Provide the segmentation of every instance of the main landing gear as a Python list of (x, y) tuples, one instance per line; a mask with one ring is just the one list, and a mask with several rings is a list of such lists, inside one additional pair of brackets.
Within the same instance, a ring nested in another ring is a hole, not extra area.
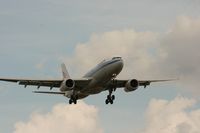
[(77, 104), (77, 101), (78, 97), (73, 95), (72, 95), (70, 99), (69, 100), (69, 104), (73, 104), (71, 103)]
[(109, 95), (107, 95), (107, 99), (105, 101), (106, 104), (111, 103), (109, 104), (113, 104), (113, 102), (115, 99), (115, 95), (112, 95), (113, 89), (109, 89)]

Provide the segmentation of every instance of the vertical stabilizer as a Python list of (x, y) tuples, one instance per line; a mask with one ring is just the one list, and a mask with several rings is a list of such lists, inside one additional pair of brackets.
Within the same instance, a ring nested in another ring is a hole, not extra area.
[(64, 63), (62, 63), (61, 66), (63, 77), (63, 79), (69, 79), (70, 77), (68, 72)]

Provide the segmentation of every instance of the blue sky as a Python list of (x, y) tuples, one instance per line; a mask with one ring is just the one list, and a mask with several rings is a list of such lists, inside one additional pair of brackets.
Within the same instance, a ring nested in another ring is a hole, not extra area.
[[(115, 54), (119, 54), (124, 56), (126, 65), (121, 77), (136, 78), (156, 77), (175, 76), (185, 77), (187, 80), (186, 84), (181, 80), (179, 84), (175, 83), (154, 84), (145, 90), (141, 88), (134, 92), (130, 93), (126, 93), (120, 88), (116, 93), (117, 98), (113, 106), (105, 106), (104, 102), (107, 92), (87, 98), (83, 101), (89, 105), (94, 105), (98, 110), (99, 123), (105, 132), (137, 132), (145, 127), (145, 114), (150, 101), (154, 98), (172, 101), (179, 95), (189, 98), (193, 98), (198, 101), (197, 86), (198, 86), (199, 70), (196, 65), (199, 65), (193, 60), (198, 60), (199, 54), (194, 50), (199, 48), (198, 40), (199, 26), (199, 20), (200, 4), (198, 0), (171, 0), (167, 1), (153, 0), (148, 1), (142, 0), (132, 0), (118, 1), (109, 0), (93, 1), (89, 0), (83, 1), (68, 1), (60, 0), (56, 1), (48, 0), (20, 0), (16, 1), (12, 0), (7, 1), (0, 0), (0, 61), (0, 77), (21, 77), (46, 79), (47, 78), (61, 78), (60, 67), (60, 63), (64, 61), (67, 65), (72, 76), (80, 76), (100, 61)], [(64, 103), (68, 104), (68, 100), (64, 97), (32, 94), (32, 90), (37, 88), (31, 87), (24, 88), (15, 84), (1, 82), (0, 89), (0, 131), (6, 133), (14, 132), (14, 125), (19, 121), (28, 121), (32, 112), (38, 111), (43, 113), (51, 111), (52, 107), (60, 103)], [(188, 36), (194, 35), (183, 42), (180, 41), (180, 37)], [(133, 47), (128, 41), (132, 42), (132, 36), (136, 36)], [(126, 36), (118, 41), (117, 36)], [(190, 45), (185, 42), (193, 40)], [(184, 64), (184, 59), (190, 62)], [(151, 56), (155, 50), (156, 55)], [(125, 38), (124, 44), (120, 43)], [(120, 52), (122, 48), (126, 52)], [(109, 37), (114, 37), (110, 40), (109, 41)], [(48, 88), (42, 88), (43, 91)], [(193, 90), (188, 92), (189, 89)], [(197, 102), (197, 108), (199, 107)]]

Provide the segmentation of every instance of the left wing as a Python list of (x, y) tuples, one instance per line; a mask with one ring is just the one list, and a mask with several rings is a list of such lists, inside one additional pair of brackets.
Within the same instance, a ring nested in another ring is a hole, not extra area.
[(173, 81), (178, 79), (166, 79), (164, 80), (139, 80), (138, 83), (139, 81), (139, 86), (144, 86), (145, 89), (146, 87), (147, 86), (154, 82), (160, 82)]
[[(144, 86), (144, 88), (147, 88), (145, 87), (149, 85), (153, 82), (162, 82), (169, 81), (178, 80), (176, 79), (166, 79), (164, 80), (138, 80), (139, 86)], [(130, 80), (121, 80), (115, 79), (117, 80), (112, 81), (112, 83), (109, 83), (109, 87), (111, 85), (112, 86), (113, 85), (117, 88), (121, 88), (126, 86), (126, 83)]]

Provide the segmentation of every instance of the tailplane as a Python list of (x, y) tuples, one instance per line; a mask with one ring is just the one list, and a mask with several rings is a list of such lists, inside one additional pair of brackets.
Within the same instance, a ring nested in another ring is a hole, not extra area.
[(63, 77), (63, 79), (70, 79), (69, 73), (68, 72), (64, 63), (62, 63), (61, 66)]

